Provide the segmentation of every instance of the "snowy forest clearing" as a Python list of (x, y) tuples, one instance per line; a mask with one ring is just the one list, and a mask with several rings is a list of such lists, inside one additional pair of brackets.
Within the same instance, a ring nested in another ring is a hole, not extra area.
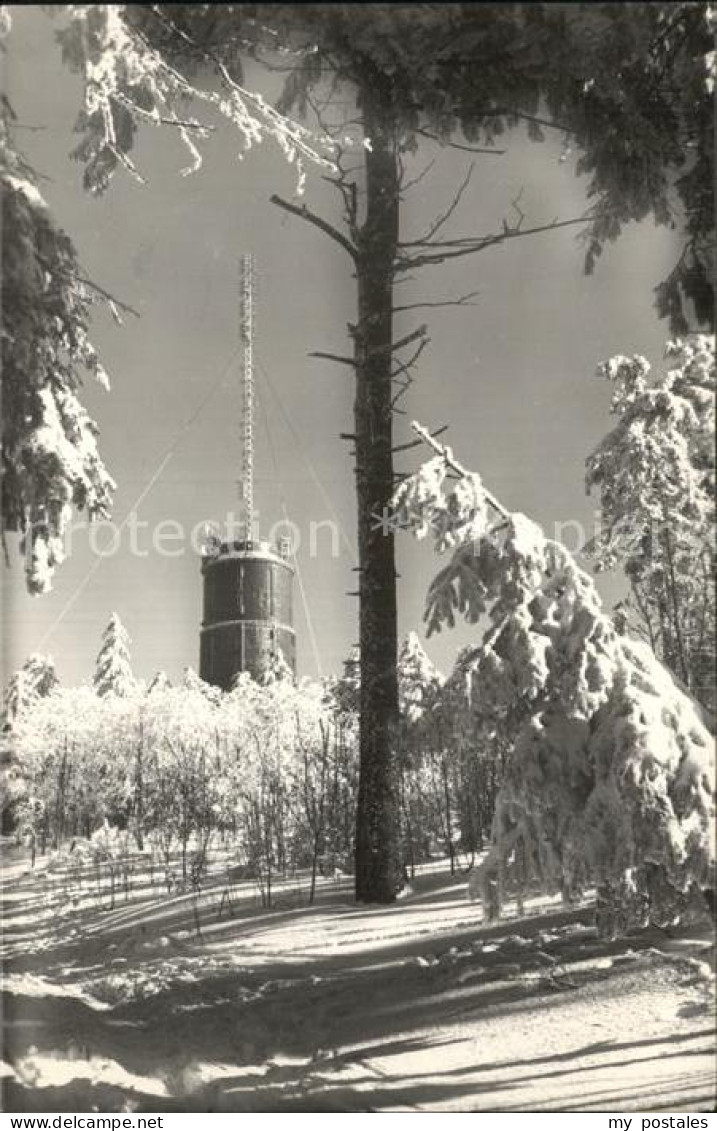
[(295, 883), (277, 890), (274, 909), (262, 909), (252, 884), (237, 884), (231, 915), (221, 908), (222, 870), (215, 871), (199, 897), (201, 933), (198, 938), (192, 894), (143, 896), (139, 885), (127, 903), (59, 914), (36, 897), (41, 875), (9, 867), (3, 894), (7, 967), (5, 999), (10, 1064), (4, 1068), (8, 1110), (265, 1111), (359, 1111), (636, 1110), (709, 1111), (714, 1106), (713, 967), (708, 928), (644, 932), (613, 942), (597, 939), (590, 905), (569, 912), (544, 898), (529, 902), (526, 917), (484, 927), (480, 905), (467, 902), (465, 876), (451, 877), (443, 861), (419, 869), (410, 894), (392, 907), (356, 907), (349, 879), (321, 879), (311, 908)]

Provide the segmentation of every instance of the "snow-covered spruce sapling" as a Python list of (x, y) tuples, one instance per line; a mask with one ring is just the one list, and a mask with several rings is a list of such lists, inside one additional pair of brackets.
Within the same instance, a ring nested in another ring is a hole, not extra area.
[(33, 652), (22, 666), (11, 678), (5, 690), (3, 708), (3, 725), (10, 731), (20, 715), (31, 708), (39, 698), (43, 698), (52, 692), (59, 682), (52, 657)]
[(598, 368), (598, 375), (612, 384), (611, 411), (617, 422), (587, 460), (586, 488), (600, 495), (600, 533), (589, 546), (597, 571), (622, 567), (630, 582), (630, 596), (621, 606), (631, 625), (705, 708), (715, 713), (715, 591), (713, 582), (715, 561), (715, 338), (697, 334), (691, 338), (667, 342), (664, 367), (656, 371), (643, 356), (615, 356)]
[(600, 924), (607, 931), (633, 923), (672, 921), (691, 898), (714, 887), (714, 747), (696, 702), (680, 688), (646, 643), (621, 634), (603, 609), (595, 585), (567, 551), (522, 514), (507, 512), (459, 462), (418, 424), (413, 427), (438, 453), (395, 491), (396, 519), (420, 538), (432, 531), (438, 551), (452, 550), (451, 558), (429, 587), (426, 612), (429, 633), (454, 624), (457, 612), (473, 624), (487, 623), (469, 673), (475, 698), (488, 713), (511, 717), (516, 736), (496, 803), (492, 848), (471, 885), (481, 891), (487, 914), (499, 914), (504, 878), (518, 865), (548, 888), (572, 898), (588, 884), (598, 885)]
[(98, 430), (79, 399), (82, 381), (87, 374), (108, 389), (108, 378), (88, 333), (93, 305), (106, 304), (119, 322), (121, 304), (83, 276), (72, 240), (56, 224), (38, 186), (39, 178), (21, 154), (14, 140), (15, 114), (5, 97), (0, 108), (0, 188), (2, 199), (2, 286), (3, 458), (2, 531), (4, 549), (6, 533), (19, 534), (29, 592), (37, 595), (51, 589), (53, 573), (64, 557), (64, 536), (73, 508), (84, 509), (90, 519), (108, 519), (115, 485), (103, 463), (97, 444)]
[(94, 684), (97, 694), (101, 696), (112, 695), (125, 696), (131, 693), (135, 685), (135, 680), (131, 669), (130, 652), (130, 638), (117, 613), (113, 613), (103, 635), (100, 651), (97, 657), (94, 678)]

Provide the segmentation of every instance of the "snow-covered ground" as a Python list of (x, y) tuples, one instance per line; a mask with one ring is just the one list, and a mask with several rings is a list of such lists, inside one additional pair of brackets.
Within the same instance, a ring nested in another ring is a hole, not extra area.
[(636, 1110), (711, 1111), (714, 1105), (713, 952), (707, 928), (642, 935), (610, 944), (596, 939), (589, 909), (567, 912), (553, 901), (537, 898), (526, 907), (526, 917), (483, 927), (479, 905), (466, 902), (464, 876), (451, 878), (444, 863), (421, 870), (409, 894), (391, 908), (355, 906), (349, 880), (321, 880), (315, 906), (306, 907), (306, 883), (296, 880), (278, 888), (274, 909), (263, 909), (249, 884), (233, 887), (231, 908), (221, 899), (225, 882), (220, 868), (197, 901), (139, 883), (109, 911), (108, 900), (85, 884), (80, 894), (22, 864), (6, 868), (3, 901), (7, 971), (4, 990), (6, 1034), (5, 1101), (6, 1110), (270, 1111), (433, 1111)]

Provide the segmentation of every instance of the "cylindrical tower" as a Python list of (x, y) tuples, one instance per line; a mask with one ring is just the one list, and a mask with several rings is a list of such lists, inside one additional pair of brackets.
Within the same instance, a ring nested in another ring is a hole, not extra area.
[(253, 292), (254, 272), (252, 255), (242, 256), (240, 272), (240, 337), (242, 353), (243, 426), (241, 499), (244, 507), (243, 535), (240, 541), (215, 542), (213, 550), (203, 556), (204, 607), (200, 641), (200, 674), (202, 679), (225, 690), (230, 689), (238, 673), (245, 672), (260, 680), (281, 655), (291, 671), (295, 672), (295, 640), (292, 611), (292, 586), (294, 570), (289, 561), (290, 548), (289, 539), (281, 538), (276, 548), (254, 538), (254, 455)]
[(295, 636), (293, 628), (292, 599), (293, 567), (284, 555), (282, 546), (276, 553), (266, 542), (244, 540), (221, 544), (216, 554), (204, 558), (202, 566), (204, 581), (204, 608), (200, 642), (200, 675), (202, 679), (225, 690), (230, 689), (238, 672), (247, 672), (255, 679), (261, 679), (280, 654), (293, 673), (295, 669)]

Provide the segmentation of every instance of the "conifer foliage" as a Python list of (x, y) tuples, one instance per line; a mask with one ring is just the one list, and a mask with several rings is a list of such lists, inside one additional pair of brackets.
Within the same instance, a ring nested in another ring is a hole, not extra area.
[(36, 175), (16, 147), (13, 135), (14, 113), (5, 98), (0, 107), (0, 188), (2, 196), (2, 342), (3, 426), (2, 532), (21, 534), (28, 588), (33, 594), (50, 590), (53, 573), (64, 557), (63, 534), (74, 508), (85, 510), (91, 520), (109, 517), (114, 484), (104, 465), (97, 446), (98, 429), (78, 398), (83, 376), (88, 374), (107, 389), (108, 379), (89, 336), (90, 310), (103, 297), (81, 274), (72, 240), (56, 225), (39, 190)]
[(487, 913), (498, 914), (510, 871), (522, 885), (532, 876), (571, 899), (592, 882), (599, 886), (603, 927), (611, 930), (627, 921), (668, 918), (698, 892), (714, 888), (714, 746), (694, 701), (677, 684), (645, 643), (621, 634), (604, 610), (593, 582), (562, 545), (546, 538), (541, 529), (522, 514), (509, 514), (445, 449), (400, 486), (395, 497), (398, 520), (420, 537), (432, 529), (438, 550), (452, 549), (451, 560), (433, 581), (428, 594), (426, 616), (431, 631), (453, 624), (457, 611), (473, 624), (484, 618), (489, 624), (471, 665), (472, 692), (483, 712), (510, 727), (515, 738), (496, 803), (492, 847), (471, 886), (481, 892)]
[(100, 696), (114, 695), (122, 697), (129, 695), (135, 686), (135, 681), (131, 670), (130, 653), (130, 638), (118, 615), (113, 613), (103, 635), (101, 648), (97, 658), (93, 682), (96, 692)]
[(611, 411), (618, 421), (587, 461), (587, 488), (600, 494), (601, 532), (591, 545), (598, 571), (622, 565), (630, 581), (631, 595), (622, 610), (679, 680), (708, 708), (714, 709), (715, 596), (714, 591), (715, 474), (714, 459), (715, 407), (715, 338), (701, 335), (667, 342), (665, 368), (655, 372), (643, 356), (615, 356), (598, 368), (598, 374), (612, 384)]
[(38, 699), (46, 697), (57, 687), (58, 683), (54, 662), (52, 657), (35, 653), (30, 656), (21, 669), (12, 676), (5, 691), (4, 702), (4, 724), (10, 731), (21, 714), (31, 709)]
[[(306, 160), (332, 169), (330, 138), (315, 134), (278, 112), (259, 92), (248, 90), (215, 51), (201, 48), (174, 24), (171, 9), (164, 13), (163, 6), (91, 5), (66, 5), (64, 26), (57, 33), (65, 62), (83, 77), (85, 100), (76, 124), (82, 138), (73, 156), (85, 164), (85, 186), (94, 193), (103, 192), (117, 168), (123, 168), (141, 183), (144, 179), (129, 155), (138, 124), (173, 127), (189, 152), (192, 163), (181, 172), (185, 175), (199, 170), (203, 159), (196, 143), (208, 139), (213, 128), (186, 108), (191, 99), (229, 121), (240, 136), (243, 150), (248, 150), (268, 136), (278, 144), (287, 160), (297, 166), (299, 192), (303, 190)], [(167, 46), (175, 35), (179, 35), (173, 49), (191, 60), (190, 71), (201, 61), (217, 68), (220, 90), (194, 82), (173, 65)], [(247, 14), (244, 48), (261, 35), (262, 28)], [(286, 50), (284, 54), (299, 61), (307, 52)], [(213, 18), (205, 8), (197, 13), (206, 20)], [(238, 67), (238, 55), (232, 61)]]

